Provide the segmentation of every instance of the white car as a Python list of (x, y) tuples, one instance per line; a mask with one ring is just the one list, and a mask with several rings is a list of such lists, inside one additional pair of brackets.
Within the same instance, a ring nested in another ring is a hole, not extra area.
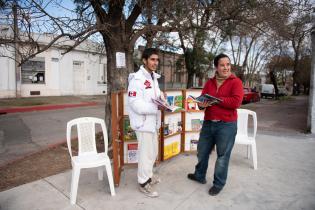
[(263, 84), (259, 86), (260, 94), (261, 94), (261, 98), (265, 98), (264, 97), (266, 98), (269, 97), (274, 98), (275, 96), (275, 89), (273, 84)]

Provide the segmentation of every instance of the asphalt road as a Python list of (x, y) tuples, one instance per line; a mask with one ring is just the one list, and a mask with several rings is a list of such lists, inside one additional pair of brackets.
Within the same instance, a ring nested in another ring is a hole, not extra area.
[[(73, 108), (51, 111), (43, 111), (20, 113), (0, 115), (0, 139), (3, 139), (0, 142), (0, 166), (15, 159), (27, 154), (38, 151), (50, 145), (65, 141), (66, 137), (66, 123), (70, 120), (78, 117), (89, 116), (104, 118), (105, 112), (103, 105), (89, 107)], [(280, 132), (288, 135), (305, 132), (306, 128), (308, 105), (308, 97), (304, 96), (298, 96), (289, 100), (277, 101), (269, 99), (263, 99), (259, 102), (241, 106), (246, 109), (256, 111), (258, 120), (258, 133), (275, 133)]]
[(280, 132), (289, 134), (302, 133), (307, 133), (307, 125), (308, 103), (308, 96), (290, 96), (290, 98), (286, 100), (281, 100), (263, 99), (262, 98), (260, 102), (244, 105), (241, 107), (255, 111), (257, 115), (258, 127), (258, 132), (262, 132), (266, 133), (275, 132), (275, 133)]
[(45, 148), (50, 145), (65, 141), (66, 137), (66, 123), (70, 120), (78, 117), (82, 117), (86, 116), (104, 118), (105, 114), (104, 104), (98, 106), (71, 108), (49, 111), (40, 111), (0, 115), (0, 131), (3, 136), (0, 147), (3, 147), (0, 151), (0, 166), (10, 161), (25, 155)]

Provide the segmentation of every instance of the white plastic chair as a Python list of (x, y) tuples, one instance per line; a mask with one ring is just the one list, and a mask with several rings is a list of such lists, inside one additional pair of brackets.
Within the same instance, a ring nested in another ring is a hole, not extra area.
[[(237, 123), (237, 133), (235, 141), (236, 144), (240, 144), (247, 145), (247, 157), (249, 160), (251, 154), (253, 162), (253, 166), (256, 171), (257, 167), (257, 157), (256, 142), (255, 137), (256, 139), (257, 125), (257, 119), (256, 112), (250, 110), (244, 109), (237, 109), (238, 118)], [(251, 115), (253, 120), (253, 133), (250, 137), (248, 134), (248, 123), (249, 115)]]
[[(110, 160), (107, 154), (108, 150), (108, 139), (107, 130), (103, 119), (96, 118), (90, 117), (84, 117), (72, 120), (67, 123), (67, 144), (69, 152), (71, 157), (72, 168), (72, 177), (70, 197), (71, 204), (75, 204), (76, 202), (80, 171), (83, 168), (87, 168), (98, 167), (98, 176), (99, 180), (103, 180), (103, 166), (105, 166), (109, 183), (111, 195), (114, 196), (115, 194), (112, 172)], [(95, 132), (95, 124), (100, 124), (103, 132), (105, 152), (99, 154), (96, 149)], [(71, 141), (71, 128), (76, 124), (78, 133), (78, 156), (72, 156)]]

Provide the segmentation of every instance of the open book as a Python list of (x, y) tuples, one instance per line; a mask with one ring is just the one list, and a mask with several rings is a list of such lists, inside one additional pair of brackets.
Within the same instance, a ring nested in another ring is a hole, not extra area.
[(202, 94), (204, 95), (201, 95), (197, 97), (196, 97), (189, 95), (188, 97), (193, 99), (195, 102), (199, 103), (210, 102), (212, 104), (217, 104), (221, 102), (222, 102), (222, 100), (213, 96), (206, 94)]
[(183, 108), (178, 106), (170, 105), (165, 101), (160, 99), (152, 99), (153, 100), (151, 101), (159, 106), (163, 107), (166, 111), (170, 112), (174, 112), (182, 110)]

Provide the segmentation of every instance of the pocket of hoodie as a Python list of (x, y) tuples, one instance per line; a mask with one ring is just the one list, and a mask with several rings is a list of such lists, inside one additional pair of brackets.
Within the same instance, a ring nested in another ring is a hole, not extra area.
[(129, 113), (130, 117), (130, 123), (133, 130), (138, 129), (142, 127), (143, 127), (144, 123), (146, 119), (145, 115), (140, 115), (133, 113)]

